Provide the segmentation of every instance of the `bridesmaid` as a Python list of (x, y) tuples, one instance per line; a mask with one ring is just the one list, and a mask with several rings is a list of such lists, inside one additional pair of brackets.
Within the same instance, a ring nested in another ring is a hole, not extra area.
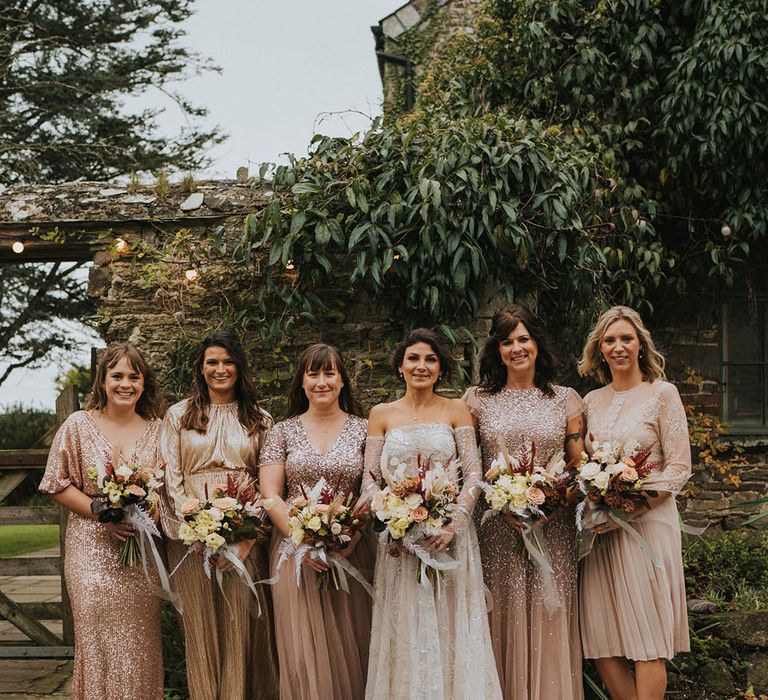
[(135, 462), (144, 465), (156, 465), (162, 401), (153, 372), (137, 348), (120, 342), (106, 349), (99, 360), (90, 398), (85, 411), (77, 411), (68, 417), (55, 435), (40, 489), (70, 511), (66, 530), (64, 575), (72, 606), (75, 640), (73, 695), (77, 700), (114, 700), (125, 697), (128, 688), (131, 696), (159, 700), (163, 695), (163, 675), (160, 620), (161, 600), (155, 596), (142, 568), (117, 565), (120, 544), (133, 534), (133, 529), (124, 523), (98, 523), (95, 514), (102, 497), (96, 483), (88, 475), (89, 468), (99, 464), (123, 464)]
[[(367, 424), (356, 401), (338, 348), (316, 343), (302, 353), (290, 387), (288, 417), (269, 431), (260, 459), (261, 495), (277, 502), (268, 512), (275, 528), (272, 553), (272, 574), (277, 573), (280, 545), (288, 535), (289, 502), (315, 486), (321, 477), (332, 487), (338, 484), (341, 491), (359, 493), (363, 467), (363, 455)], [(349, 594), (326, 583), (319, 591), (315, 576), (329, 567), (305, 556), (300, 585), (296, 582), (293, 559), (284, 562), (273, 590), (275, 625), (280, 668), (280, 700), (355, 700), (363, 697), (368, 659), (372, 600), (362, 586), (348, 575)], [(365, 537), (360, 541), (354, 541), (337, 554), (344, 557), (368, 580), (372, 579), (374, 554), (372, 537)]]
[[(226, 485), (229, 474), (242, 474), (255, 478), (259, 452), (265, 432), (271, 423), (270, 415), (258, 407), (245, 353), (237, 337), (219, 330), (203, 340), (193, 367), (194, 386), (191, 395), (168, 410), (162, 425), (160, 449), (166, 465), (166, 507), (163, 514), (163, 525), (169, 538), (178, 541), (178, 526), (183, 520), (181, 507), (186, 497), (205, 499), (206, 488), (211, 495), (214, 487)], [(208, 578), (203, 569), (202, 555), (198, 553), (183, 558), (188, 549), (179, 542), (171, 540), (168, 547), (171, 570), (179, 566), (172, 579), (182, 598), (187, 673), (191, 700), (244, 700), (277, 698), (277, 672), (272, 626), (264, 587), (257, 587), (261, 617), (256, 617), (256, 602), (248, 588), (236, 577), (224, 577), (224, 596), (214, 577)], [(257, 540), (242, 540), (234, 545), (254, 581), (266, 577), (266, 556)], [(219, 558), (217, 564), (223, 571), (233, 568), (230, 562)]]
[[(539, 570), (523, 548), (519, 523), (509, 516), (493, 516), (477, 529), (485, 582), (495, 601), (489, 617), (492, 644), (504, 695), (507, 700), (562, 700), (583, 698), (577, 599), (577, 568), (575, 552), (575, 530), (572, 514), (555, 516), (537, 528), (550, 554), (559, 609), (548, 610)], [(575, 390), (553, 384), (555, 360), (549, 349), (545, 329), (539, 318), (522, 305), (510, 305), (494, 315), (489, 337), (481, 354), (479, 386), (470, 388), (464, 397), (471, 409), (480, 438), (484, 470), (488, 470), (503, 444), (512, 455), (535, 444), (535, 465), (544, 467), (552, 456), (565, 450), (570, 458), (579, 456), (583, 448), (582, 402)], [(482, 495), (476, 512), (480, 518), (488, 506)]]
[[(631, 518), (631, 524), (656, 555), (657, 567), (639, 545), (612, 521), (596, 526), (597, 542), (583, 562), (580, 598), (582, 640), (586, 657), (593, 659), (611, 698), (663, 699), (667, 682), (665, 660), (679, 652), (690, 651), (679, 520), (674, 496), (684, 487), (692, 471), (686, 415), (676, 387), (665, 381), (663, 356), (655, 349), (652, 339), (637, 311), (618, 305), (605, 312), (590, 333), (578, 368), (582, 376), (595, 376), (606, 385), (584, 397), (589, 436), (586, 449), (590, 450), (593, 442), (637, 440), (641, 449), (650, 450), (649, 463), (658, 465), (644, 483), (659, 496), (650, 499), (650, 508)], [(634, 661), (634, 675), (628, 661)]]

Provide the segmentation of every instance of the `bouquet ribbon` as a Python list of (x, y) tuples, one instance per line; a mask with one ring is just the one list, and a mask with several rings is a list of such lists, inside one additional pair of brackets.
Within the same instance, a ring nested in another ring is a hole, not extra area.
[(153, 520), (145, 510), (136, 504), (132, 504), (125, 507), (125, 520), (136, 532), (136, 539), (145, 576), (149, 579), (147, 548), (152, 555), (164, 597), (168, 599), (181, 614), (182, 604), (180, 596), (171, 589), (169, 575), (167, 571), (154, 541), (154, 537), (160, 538), (161, 534)]
[[(582, 501), (577, 507), (576, 520), (580, 535), (578, 556), (579, 560), (587, 556), (593, 548), (597, 536), (594, 531), (594, 527), (608, 521), (609, 512), (588, 507), (584, 515), (586, 501)], [(662, 564), (658, 556), (648, 543), (627, 520), (610, 512), (613, 522), (618, 526), (639, 546), (656, 568), (662, 568)]]
[[(338, 577), (339, 588), (345, 592), (350, 593), (347, 574), (357, 581), (373, 599), (373, 588), (361, 573), (345, 558), (339, 556), (332, 552), (327, 552), (326, 548), (314, 547), (304, 544), (295, 546), (291, 540), (285, 538), (280, 546), (280, 556), (277, 566), (277, 572), (285, 561), (292, 556), (294, 557), (295, 574), (297, 587), (301, 585), (302, 567), (304, 555), (309, 552), (311, 558), (319, 560), (333, 569)], [(278, 580), (279, 576), (276, 572), (274, 580)]]
[(562, 607), (562, 602), (558, 594), (554, 578), (554, 571), (549, 553), (544, 538), (538, 538), (536, 530), (541, 526), (537, 524), (522, 523), (522, 529), (521, 534), (524, 547), (538, 568), (543, 588), (545, 608), (550, 615)]

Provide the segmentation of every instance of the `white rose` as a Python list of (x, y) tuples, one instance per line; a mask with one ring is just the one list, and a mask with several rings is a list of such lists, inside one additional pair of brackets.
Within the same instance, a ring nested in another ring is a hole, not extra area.
[(414, 508), (422, 504), (423, 500), (420, 494), (416, 493), (410, 493), (405, 497), (404, 501), (406, 505), (410, 508)]
[(334, 522), (331, 526), (331, 533), (334, 535), (339, 535), (342, 531), (342, 527), (340, 523), (336, 522)]
[(593, 479), (593, 483), (598, 489), (603, 490), (607, 488), (609, 484), (610, 480), (610, 475), (606, 472), (601, 472)]
[(133, 470), (126, 465), (122, 465), (117, 469), (115, 470), (115, 474), (120, 477), (126, 480), (130, 479), (133, 474)]
[(218, 508), (212, 507), (208, 509), (209, 516), (217, 522), (223, 520), (224, 516), (224, 512)]
[(579, 478), (586, 480), (593, 480), (601, 471), (601, 465), (595, 462), (588, 462), (582, 466), (579, 472)]

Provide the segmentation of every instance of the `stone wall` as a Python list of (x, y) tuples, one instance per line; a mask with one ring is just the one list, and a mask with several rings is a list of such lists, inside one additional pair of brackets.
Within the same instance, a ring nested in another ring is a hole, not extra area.
[[(242, 230), (244, 214), (265, 207), (272, 195), (268, 184), (245, 180), (238, 182), (201, 182), (183, 187), (178, 184), (160, 192), (154, 187), (128, 188), (97, 183), (80, 183), (49, 187), (13, 188), (0, 192), (0, 261), (63, 259), (69, 252), (80, 260), (85, 249), (94, 261), (87, 293), (99, 300), (99, 328), (105, 342), (128, 340), (143, 348), (168, 385), (179, 387), (187, 377), (179, 369), (202, 334), (222, 321), (196, 313), (194, 301), (202, 287), (183, 278), (185, 262), (179, 260), (173, 294), (162, 286), (145, 288), (140, 279), (143, 262), (134, 255), (141, 241), (161, 243), (184, 230), (194, 239), (219, 226), (234, 237)], [(287, 348), (262, 348), (252, 343), (254, 365), (267, 406), (279, 417), (285, 407), (284, 388), (292, 363), (306, 344), (322, 340), (340, 346), (347, 356), (353, 380), (365, 407), (395, 396), (399, 388), (390, 369), (387, 324), (382, 312), (366, 299), (356, 299), (355, 303), (337, 308), (317, 328), (301, 327)], [(683, 314), (673, 310), (658, 317), (653, 331), (660, 348), (669, 358), (669, 376), (678, 383), (684, 402), (695, 410), (717, 414), (719, 407), (719, 309), (714, 299), (702, 302), (698, 310)], [(733, 506), (768, 494), (768, 442), (761, 437), (736, 437), (749, 463), (741, 471), (741, 487), (723, 485), (723, 476), (698, 466), (693, 482), (699, 495), (686, 504), (685, 520), (700, 523), (711, 520), (726, 528), (737, 527), (744, 517)], [(503, 300), (493, 300), (478, 319), (474, 329), (479, 339), (486, 337), (491, 315)], [(456, 348), (457, 357), (470, 375), (476, 373), (476, 359), (467, 348)], [(8, 251), (16, 239), (26, 243), (24, 254), (16, 256)], [(689, 366), (700, 374), (700, 381), (692, 385), (684, 382)], [(119, 237), (127, 242), (126, 250), (118, 252), (115, 243)], [(198, 265), (201, 275), (209, 274), (204, 265)], [(179, 304), (179, 294), (192, 303)]]

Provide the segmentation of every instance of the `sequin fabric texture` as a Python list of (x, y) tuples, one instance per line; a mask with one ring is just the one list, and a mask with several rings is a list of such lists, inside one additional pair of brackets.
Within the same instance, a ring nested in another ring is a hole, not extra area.
[[(272, 624), (269, 586), (256, 586), (259, 603), (246, 586), (234, 576), (225, 577), (221, 591), (213, 576), (210, 580), (204, 573), (201, 553), (195, 553), (185, 558), (186, 548), (180, 542), (168, 541), (170, 569), (178, 568), (170, 581), (182, 597), (187, 676), (192, 700), (270, 700), (277, 697), (278, 671)], [(170, 538), (178, 538), (178, 523), (183, 519), (179, 508), (186, 496), (204, 499), (212, 495), (215, 487), (226, 484), (228, 476), (242, 475), (255, 479), (262, 436), (259, 432), (249, 435), (238, 419), (238, 403), (212, 404), (208, 407), (208, 425), (205, 433), (180, 428), (180, 420), (186, 408), (185, 400), (168, 409), (163, 422), (160, 445), (161, 454), (166, 466), (166, 486), (168, 497), (162, 521)], [(267, 543), (258, 539), (243, 563), (254, 581), (267, 578)]]
[[(160, 620), (160, 599), (153, 594), (142, 567), (125, 567), (118, 564), (119, 542), (111, 537), (102, 524), (70, 512), (67, 523), (64, 574), (73, 612), (75, 639), (75, 656), (72, 697), (81, 700), (114, 700), (130, 697), (152, 700), (163, 696), (163, 675)], [(68, 417), (55, 436), (49, 455), (47, 467), (39, 488), (46, 493), (56, 493), (71, 485), (93, 498), (100, 497), (98, 486), (87, 474), (89, 468), (111, 460), (113, 447), (88, 413), (81, 410)], [(151, 421), (140, 441), (123, 457), (123, 461), (156, 465), (160, 421)]]
[[(458, 514), (453, 524), (456, 534), (446, 553), (459, 562), (456, 568), (445, 572), (443, 590), (438, 594), (426, 580), (418, 581), (418, 560), (407, 552), (395, 557), (389, 554), (386, 533), (380, 534), (374, 586), (375, 599), (368, 678), (365, 696), (367, 700), (463, 700), (476, 697), (486, 700), (501, 700), (501, 692), (488, 631), (486, 600), (476, 535), (473, 521)], [(473, 427), (467, 426), (454, 430), (443, 422), (393, 427), (383, 439), (370, 436), (366, 449), (366, 481), (371, 473), (381, 476), (380, 464), (393, 459), (414, 466), (428, 456), (448, 464), (452, 476), (463, 489), (459, 501), (471, 513), (477, 493), (475, 485), (481, 469)], [(380, 484), (366, 484), (366, 494), (374, 493)]]
[[(279, 568), (279, 579), (273, 587), (274, 615), (280, 670), (280, 700), (359, 700), (364, 692), (369, 651), (372, 599), (353, 577), (347, 577), (348, 592), (337, 590), (329, 583), (318, 589), (316, 574), (306, 566), (302, 567), (300, 585), (296, 581), (294, 560), (287, 560)], [(363, 466), (363, 449), (366, 437), (367, 420), (350, 414), (344, 423), (334, 444), (323, 454), (313, 444), (299, 416), (293, 417), (277, 424), (269, 431), (261, 456), (261, 465), (281, 464), (285, 470), (287, 502), (302, 496), (301, 488), (308, 492), (322, 477), (330, 487), (338, 487), (341, 492), (359, 492)], [(373, 533), (369, 533), (359, 541), (348, 561), (368, 582), (372, 579), (375, 553)], [(281, 539), (275, 527), (271, 560), (273, 575), (278, 571)]]
[(616, 392), (609, 386), (591, 392), (585, 398), (588, 434), (587, 450), (592, 448), (591, 434), (596, 442), (610, 441), (618, 443), (636, 441), (641, 449), (651, 451), (647, 460), (657, 468), (643, 481), (648, 488), (669, 492), (670, 496), (645, 513), (631, 519), (631, 525), (655, 553), (659, 566), (655, 565), (634, 539), (623, 530), (616, 530), (599, 536), (592, 550), (583, 561), (580, 597), (582, 637), (585, 657), (590, 658), (620, 656), (636, 660), (649, 660), (671, 657), (690, 648), (679, 518), (674, 497), (684, 486), (691, 474), (691, 458), (686, 415), (676, 387), (668, 382), (658, 380), (651, 383), (643, 382), (628, 391)]
[[(545, 606), (541, 579), (537, 568), (525, 552), (518, 531), (499, 516), (488, 518), (481, 527), (479, 522), (488, 505), (481, 495), (475, 513), (485, 582), (492, 594), (494, 605), (489, 616), (492, 643), (505, 698), (540, 700), (566, 700), (583, 698), (581, 675), (581, 648), (579, 639), (574, 517), (572, 511), (536, 528), (538, 535), (546, 544), (554, 571), (554, 580), (561, 607), (550, 615)], [(567, 420), (582, 413), (582, 403), (575, 391), (556, 385), (554, 397), (547, 397), (537, 388), (518, 390), (504, 388), (492, 395), (473, 388), (464, 396), (478, 422), (484, 471), (488, 470), (503, 444), (511, 455), (536, 443), (535, 465), (544, 466), (555, 453), (563, 451)]]

